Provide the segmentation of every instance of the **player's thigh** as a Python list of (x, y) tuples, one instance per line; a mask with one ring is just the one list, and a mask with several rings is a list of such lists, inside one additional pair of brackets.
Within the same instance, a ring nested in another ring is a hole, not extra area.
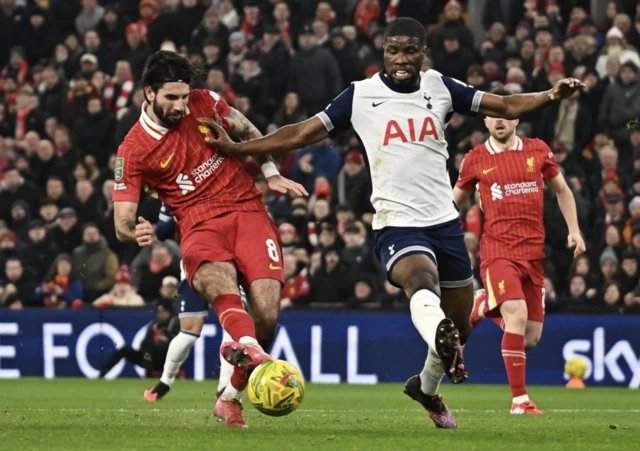
[(490, 314), (500, 315), (500, 305), (510, 300), (518, 300), (525, 299), (521, 277), (521, 270), (517, 263), (507, 259), (495, 259), (482, 268), (481, 272), (487, 295), (487, 303), (485, 307), (485, 314), (492, 313)]
[(185, 279), (180, 284), (178, 288), (179, 299), (178, 304), (178, 313), (180, 321), (180, 326), (181, 330), (194, 334), (200, 334), (205, 320), (208, 315), (210, 302), (193, 289)]
[[(225, 263), (235, 266), (233, 250), (229, 243), (228, 236), (235, 232), (232, 219), (228, 214), (219, 217), (213, 218), (198, 224), (184, 234), (181, 240), (180, 247), (182, 258), (182, 267), (184, 275), (191, 286), (201, 293), (205, 293), (202, 289), (203, 276), (211, 272), (211, 267), (203, 271), (198, 271), (207, 263)], [(198, 279), (196, 284), (196, 274), (199, 272)], [(224, 275), (228, 275), (229, 271), (225, 271)]]
[(528, 320), (542, 323), (544, 321), (545, 311), (544, 269), (544, 260), (529, 261), (526, 267), (526, 276), (523, 281), (523, 291), (529, 313)]
[(543, 327), (543, 322), (529, 320), (527, 322), (525, 334), (525, 349), (528, 350), (535, 348), (540, 340), (542, 335)]
[(237, 280), (238, 278), (236, 269), (234, 265), (228, 262), (213, 262), (207, 261), (200, 265), (193, 276), (192, 283), (196, 291), (204, 296), (212, 303), (218, 296), (226, 294), (234, 294), (239, 295), (238, 284)]
[(439, 294), (440, 293), (436, 259), (432, 244), (420, 228), (388, 227), (376, 233), (376, 253), (383, 267), (387, 280), (392, 284), (404, 290), (410, 299), (418, 289), (426, 288)]
[(262, 279), (272, 279), (278, 283), (261, 283), (261, 290), (272, 294), (280, 290), (273, 287), (284, 285), (284, 276), (282, 258), (282, 252), (279, 242), (278, 232), (272, 220), (264, 210), (255, 212), (235, 212), (236, 232), (232, 244), (238, 269), (242, 276), (243, 287), (251, 287), (255, 281)]
[[(455, 220), (437, 227), (429, 228), (426, 232), (432, 236), (432, 240), (436, 243), (435, 252), (435, 256), (437, 260), (439, 281), (441, 289), (454, 289), (467, 287), (473, 283), (473, 270), (468, 251), (464, 241), (464, 235), (459, 221)], [(468, 304), (469, 313), (473, 305), (473, 289), (466, 289), (458, 292), (458, 296), (463, 296)]]

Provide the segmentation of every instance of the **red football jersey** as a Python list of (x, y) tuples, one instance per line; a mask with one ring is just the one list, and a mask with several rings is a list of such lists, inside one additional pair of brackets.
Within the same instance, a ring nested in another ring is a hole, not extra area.
[(205, 136), (212, 133), (209, 128), (197, 122), (197, 117), (213, 117), (214, 109), (222, 119), (227, 116), (231, 110), (228, 104), (216, 93), (206, 90), (192, 90), (189, 96), (188, 107), (180, 124), (173, 128), (167, 129), (156, 124), (150, 119), (143, 108), (140, 119), (133, 127), (119, 147), (114, 174), (115, 182), (113, 200), (139, 202), (141, 190), (158, 197), (174, 213), (181, 234), (198, 223), (231, 211), (258, 211), (264, 209), (259, 190), (255, 187), (253, 179), (238, 160), (212, 148), (204, 141)]
[(544, 248), (545, 233), (543, 216), (544, 200), (544, 181), (556, 177), (559, 173), (553, 154), (547, 145), (539, 139), (517, 139), (515, 150), (502, 151), (491, 137), (485, 143), (474, 148), (465, 156), (457, 183), (458, 187), (466, 191), (473, 191), (478, 186), (485, 217), (485, 224), (481, 244), (482, 263), (486, 264), (497, 258), (528, 260), (544, 258)]

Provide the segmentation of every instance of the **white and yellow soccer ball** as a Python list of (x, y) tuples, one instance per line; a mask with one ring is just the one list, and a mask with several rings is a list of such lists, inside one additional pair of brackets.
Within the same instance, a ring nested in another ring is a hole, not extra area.
[(271, 416), (282, 416), (287, 415), (297, 409), (303, 400), (305, 391), (305, 381), (300, 371), (288, 362), (281, 360), (270, 360), (259, 365), (250, 376), (247, 390), (249, 399), (256, 409), (262, 413)]
[(582, 379), (585, 375), (588, 369), (588, 365), (585, 359), (580, 357), (575, 357), (570, 359), (565, 363), (564, 370), (567, 375), (572, 378), (577, 378)]

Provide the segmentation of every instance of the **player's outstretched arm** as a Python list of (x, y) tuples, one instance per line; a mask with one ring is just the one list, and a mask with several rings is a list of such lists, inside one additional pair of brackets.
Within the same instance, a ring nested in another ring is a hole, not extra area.
[(234, 143), (223, 128), (213, 119), (204, 117), (197, 120), (215, 131), (216, 138), (209, 137), (205, 138), (206, 142), (229, 154), (240, 155), (251, 155), (272, 154), (289, 151), (304, 147), (328, 138), (329, 134), (319, 117), (315, 116), (299, 123), (283, 127), (264, 137), (239, 143)]
[(548, 181), (549, 185), (556, 195), (560, 209), (567, 224), (569, 232), (568, 239), (568, 246), (571, 247), (575, 246), (574, 256), (578, 256), (587, 250), (583, 239), (581, 236), (578, 222), (576, 205), (574, 196), (563, 175), (560, 173)]
[(488, 93), (484, 94), (481, 101), (479, 111), (482, 114), (492, 117), (498, 117), (511, 120), (516, 119), (523, 115), (537, 110), (547, 106), (556, 101), (570, 97), (578, 90), (586, 86), (578, 80), (573, 78), (559, 80), (554, 87), (548, 91), (526, 94), (515, 94), (507, 96), (500, 96)]

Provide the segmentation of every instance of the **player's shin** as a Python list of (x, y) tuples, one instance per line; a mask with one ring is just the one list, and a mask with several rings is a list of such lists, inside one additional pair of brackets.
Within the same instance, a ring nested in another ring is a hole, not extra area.
[[(229, 363), (225, 359), (220, 352), (220, 372), (217, 393), (219, 398), (225, 388), (230, 384), (230, 380), (233, 373), (234, 367)], [(233, 340), (226, 330), (224, 330), (221, 344), (234, 341)]]
[(410, 301), (410, 305), (411, 317), (414, 325), (422, 337), (428, 345), (430, 351), (436, 352), (436, 333), (439, 323), (446, 317), (440, 305), (441, 301), (439, 296), (427, 289), (422, 289), (415, 292)]
[(524, 343), (524, 334), (526, 329), (527, 317), (526, 305), (524, 300), (511, 300), (501, 304), (501, 311), (505, 324), (505, 330), (501, 346), (503, 359), (512, 393), (514, 403), (521, 403), (529, 401), (525, 385), (526, 381), (526, 357)]
[(445, 373), (440, 359), (434, 349), (433, 350), (429, 349), (429, 350), (425, 365), (420, 375), (421, 387), (421, 391), (426, 394), (432, 396), (436, 395)]
[(256, 334), (254, 322), (244, 309), (240, 296), (233, 294), (226, 294), (216, 297), (213, 303), (213, 307), (223, 328), (227, 331), (234, 341), (244, 344), (249, 344), (260, 347), (256, 338)]
[(181, 330), (179, 334), (173, 339), (169, 345), (161, 379), (159, 380), (163, 383), (171, 387), (180, 368), (187, 358), (192, 347), (195, 342), (199, 337), (199, 335), (188, 331)]

